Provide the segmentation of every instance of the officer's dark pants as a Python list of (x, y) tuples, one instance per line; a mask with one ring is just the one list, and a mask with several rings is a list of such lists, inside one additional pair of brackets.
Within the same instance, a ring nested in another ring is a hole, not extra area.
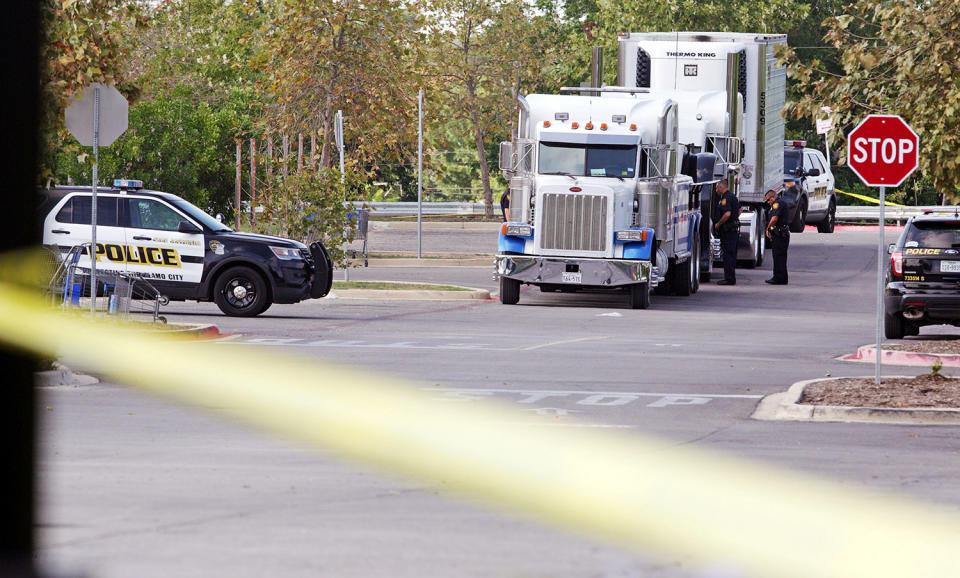
[(788, 283), (787, 261), (788, 249), (790, 238), (790, 232), (785, 232), (779, 235), (775, 235), (771, 238), (773, 258), (773, 280), (778, 283)]
[(724, 279), (731, 282), (736, 282), (736, 264), (737, 248), (739, 236), (739, 228), (730, 228), (729, 230), (721, 231), (720, 238), (721, 246), (723, 257)]

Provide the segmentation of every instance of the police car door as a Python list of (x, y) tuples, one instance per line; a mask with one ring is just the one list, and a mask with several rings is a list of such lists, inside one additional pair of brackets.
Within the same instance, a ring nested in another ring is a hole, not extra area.
[[(92, 194), (83, 192), (77, 192), (66, 195), (45, 218), (44, 224), (43, 243), (47, 245), (56, 245), (62, 256), (66, 257), (73, 247), (90, 243), (92, 238)], [(98, 271), (124, 273), (126, 269), (123, 248), (125, 241), (125, 234), (120, 222), (118, 196), (108, 194), (98, 194), (97, 203), (97, 262)], [(89, 248), (87, 248), (76, 263), (81, 269), (90, 270)]]
[[(202, 231), (201, 226), (159, 198), (130, 195), (125, 199), (129, 222), (126, 232), (126, 240), (131, 250), (127, 266), (130, 273), (144, 278), (159, 288), (173, 289), (166, 293), (175, 298), (189, 298), (190, 290), (200, 283), (203, 268), (204, 246), (204, 236), (202, 232), (188, 233), (179, 231), (181, 222), (191, 223), (198, 231)], [(182, 296), (178, 290), (185, 291)]]
[(825, 169), (813, 153), (809, 152), (805, 152), (804, 157), (804, 167), (806, 171), (816, 169), (821, 173), (817, 176), (810, 176), (806, 177), (806, 184), (809, 202), (808, 213), (813, 214), (821, 214), (827, 210), (827, 176), (825, 173)]

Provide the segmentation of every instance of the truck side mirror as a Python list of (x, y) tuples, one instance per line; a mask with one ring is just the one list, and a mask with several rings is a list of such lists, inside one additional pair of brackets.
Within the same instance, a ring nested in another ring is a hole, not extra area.
[(508, 141), (500, 142), (499, 163), (499, 170), (504, 171), (511, 172), (515, 170), (515, 164), (513, 156), (513, 143)]
[(888, 254), (891, 254), (895, 252), (896, 250), (896, 244), (892, 243), (888, 245), (887, 250)]
[(813, 168), (806, 172), (807, 177), (808, 176), (812, 176), (813, 177), (820, 176), (820, 170), (816, 168)]

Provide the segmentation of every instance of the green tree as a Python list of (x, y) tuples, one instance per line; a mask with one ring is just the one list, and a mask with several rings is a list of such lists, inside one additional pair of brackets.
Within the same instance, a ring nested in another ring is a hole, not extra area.
[(124, 57), (139, 30), (145, 26), (146, 20), (136, 0), (42, 0), (41, 6), (45, 35), (42, 45), (40, 138), (42, 145), (40, 179), (46, 181), (52, 177), (54, 158), (66, 135), (64, 124), (64, 110), (86, 85), (96, 82), (117, 86), (129, 99), (135, 99), (138, 93), (136, 86), (130, 82), (124, 67)]
[[(232, 213), (234, 190), (233, 164), (234, 138), (251, 129), (252, 120), (247, 113), (251, 96), (248, 91), (236, 90), (217, 107), (195, 100), (190, 87), (179, 87), (170, 91), (153, 95), (130, 109), (129, 128), (112, 146), (101, 149), (99, 172), (106, 182), (113, 178), (133, 178), (143, 180), (147, 187), (174, 193), (211, 212)], [(76, 152), (76, 147), (63, 147), (57, 155), (55, 173), (57, 182), (89, 183), (92, 176), (89, 154)]]
[(537, 18), (530, 13), (526, 4), (520, 0), (426, 0), (423, 9), (433, 16), (424, 30), (424, 38), (429, 50), (429, 66), (436, 79), (437, 102), (447, 122), (470, 132), (477, 155), (487, 218), (493, 218), (493, 197), (487, 147), (494, 140), (508, 136), (517, 111), (517, 98), (523, 87), (531, 85), (536, 76), (544, 56), (536, 41), (539, 37)]
[(908, 3), (885, 0), (861, 0), (843, 9), (845, 13), (828, 19), (825, 39), (835, 48), (842, 71), (834, 72), (821, 58), (803, 59), (795, 51), (787, 54), (792, 78), (808, 89), (791, 109), (793, 115), (813, 119), (823, 103), (832, 106), (836, 129), (830, 140), (843, 159), (844, 135), (869, 113), (900, 114), (920, 135), (920, 170), (930, 181), (936, 190), (955, 200), (960, 192), (956, 177), (960, 167), (960, 89), (956, 79), (960, 77), (960, 42), (956, 38), (956, 31), (960, 29), (960, 4), (952, 0), (931, 0), (920, 3)]
[(275, 101), (268, 110), (268, 121), (289, 133), (301, 132), (317, 134), (320, 146), (320, 166), (326, 168), (334, 165), (334, 118), (337, 110), (343, 110), (345, 118), (345, 137), (349, 143), (350, 161), (357, 164), (375, 157), (402, 159), (410, 142), (416, 142), (416, 76), (414, 72), (415, 32), (420, 16), (403, 4), (389, 0), (375, 0), (371, 2), (323, 0), (281, 0), (277, 19), (265, 29), (264, 60), (270, 70), (269, 85)]

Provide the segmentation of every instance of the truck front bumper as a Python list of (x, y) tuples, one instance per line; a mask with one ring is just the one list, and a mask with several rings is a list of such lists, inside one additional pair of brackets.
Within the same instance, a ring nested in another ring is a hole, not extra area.
[(650, 281), (651, 261), (582, 258), (576, 257), (544, 257), (506, 254), (499, 254), (496, 258), (497, 274), (531, 284), (551, 284), (605, 287), (616, 287)]

